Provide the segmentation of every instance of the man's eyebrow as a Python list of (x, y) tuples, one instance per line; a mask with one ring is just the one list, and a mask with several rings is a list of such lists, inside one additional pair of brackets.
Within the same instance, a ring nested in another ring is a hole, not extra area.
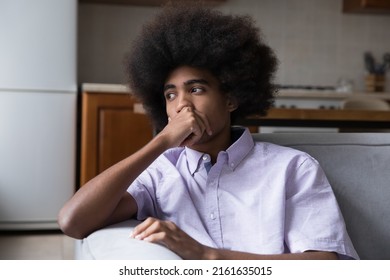
[(189, 80), (183, 83), (186, 85), (196, 84), (197, 83), (202, 84), (209, 85), (209, 82), (207, 80), (203, 79), (193, 79)]
[[(209, 82), (207, 80), (203, 79), (192, 79), (187, 81), (186, 82), (185, 80), (184, 85), (188, 86), (189, 85), (196, 84), (200, 84), (209, 85)], [(163, 89), (165, 91), (169, 89), (172, 89), (177, 87), (173, 84), (166, 84)]]
[(168, 84), (164, 86), (163, 90), (164, 92), (169, 89), (176, 88), (176, 86), (172, 84)]

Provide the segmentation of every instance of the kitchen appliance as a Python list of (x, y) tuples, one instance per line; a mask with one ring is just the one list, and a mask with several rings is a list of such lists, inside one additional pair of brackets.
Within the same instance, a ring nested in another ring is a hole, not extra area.
[[(306, 85), (278, 85), (279, 92), (273, 106), (277, 108), (294, 109), (340, 109), (343, 100), (340, 98), (334, 98), (326, 97), (330, 92), (333, 96), (337, 89), (337, 88), (330, 86)], [(310, 127), (297, 127), (267, 126), (263, 126), (258, 129), (262, 133), (311, 133), (315, 132), (328, 133), (333, 133), (338, 132), (338, 128)]]
[(76, 72), (76, 44), (77, 0), (0, 0), (0, 181), (0, 230), (47, 229), (57, 229), (57, 214), (62, 206), (74, 193), (76, 161), (76, 105), (77, 95)]

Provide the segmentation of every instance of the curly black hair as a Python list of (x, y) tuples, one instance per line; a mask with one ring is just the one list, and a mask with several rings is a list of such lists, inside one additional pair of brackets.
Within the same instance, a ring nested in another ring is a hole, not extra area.
[(222, 92), (230, 95), (238, 101), (238, 107), (232, 114), (232, 121), (238, 117), (243, 117), (253, 114), (264, 115), (274, 101), (275, 86), (273, 80), (277, 65), (277, 60), (271, 48), (265, 44), (259, 30), (249, 16), (226, 15), (216, 10), (199, 5), (193, 6), (167, 5), (152, 21), (145, 25), (139, 36), (135, 40), (133, 46), (126, 59), (126, 65), (129, 85), (133, 95), (143, 103), (157, 130), (162, 129), (167, 123), (167, 117), (163, 92), (164, 83), (169, 73), (179, 66), (185, 65), (209, 70), (220, 82)]

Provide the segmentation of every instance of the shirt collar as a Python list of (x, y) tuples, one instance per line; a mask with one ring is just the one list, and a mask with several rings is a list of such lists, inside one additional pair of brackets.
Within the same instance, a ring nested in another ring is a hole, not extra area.
[[(254, 146), (254, 141), (248, 129), (243, 127), (232, 127), (231, 136), (234, 142), (226, 151), (228, 158), (228, 165), (233, 171), (248, 154)], [(202, 158), (205, 154), (195, 150), (185, 147), (187, 158), (187, 162), (189, 170), (192, 175), (198, 170), (200, 165), (203, 161)]]
[(186, 154), (187, 158), (187, 162), (189, 170), (192, 176), (196, 171), (197, 171), (201, 160), (202, 160), (202, 156), (205, 154), (198, 151), (185, 147)]
[(232, 138), (237, 140), (233, 142), (233, 143), (226, 151), (228, 155), (228, 165), (233, 171), (241, 162), (249, 153), (253, 149), (254, 145), (254, 141), (251, 134), (247, 128), (241, 127), (232, 127)]

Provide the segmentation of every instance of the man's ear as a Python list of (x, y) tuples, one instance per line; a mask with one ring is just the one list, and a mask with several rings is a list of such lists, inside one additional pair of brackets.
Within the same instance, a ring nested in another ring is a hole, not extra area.
[(228, 105), (229, 112), (231, 112), (235, 111), (238, 107), (238, 102), (236, 98), (231, 96), (228, 96), (227, 103), (227, 107)]

